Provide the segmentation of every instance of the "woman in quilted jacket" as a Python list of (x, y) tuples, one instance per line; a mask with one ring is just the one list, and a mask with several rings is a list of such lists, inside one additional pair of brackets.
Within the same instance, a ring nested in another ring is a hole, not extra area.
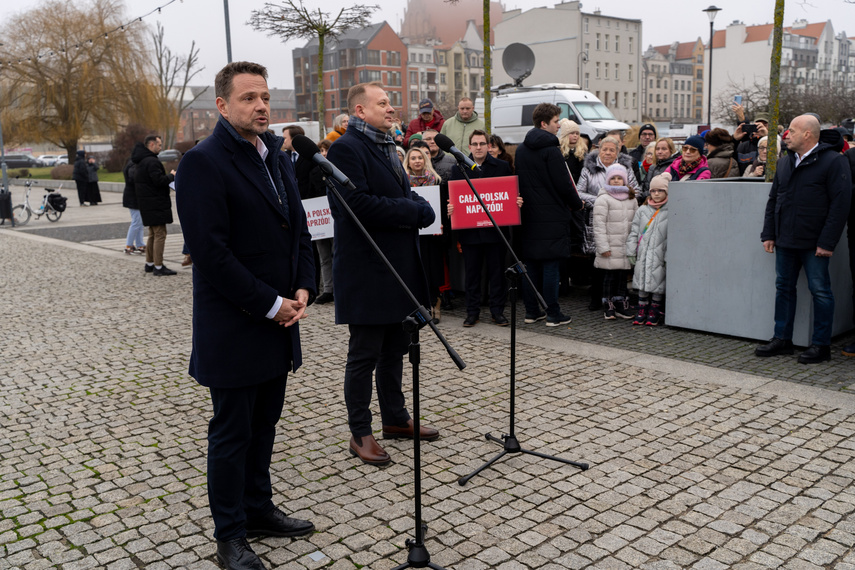
[(638, 205), (635, 199), (634, 190), (627, 186), (628, 172), (623, 165), (616, 163), (608, 167), (605, 174), (606, 184), (600, 190), (593, 209), (593, 228), (596, 251), (595, 266), (603, 271), (603, 281), (602, 296), (604, 319), (613, 320), (618, 316), (627, 319), (634, 317), (628, 302), (627, 279), (631, 265), (626, 253), (626, 241)]
[(665, 259), (667, 242), (667, 211), (668, 187), (672, 176), (667, 172), (653, 178), (650, 182), (650, 194), (646, 203), (639, 208), (634, 217), (629, 235), (626, 240), (626, 254), (635, 265), (633, 277), (633, 288), (639, 293), (639, 307), (632, 324), (656, 326), (662, 322), (664, 315), (663, 311), (666, 279)]

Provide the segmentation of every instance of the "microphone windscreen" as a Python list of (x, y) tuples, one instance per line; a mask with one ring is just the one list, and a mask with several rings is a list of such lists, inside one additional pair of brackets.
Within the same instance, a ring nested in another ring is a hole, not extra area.
[(309, 159), (320, 152), (319, 148), (311, 139), (304, 135), (297, 135), (292, 138), (292, 145), (295, 151), (301, 156), (307, 159)]
[(439, 133), (435, 136), (434, 141), (438, 147), (445, 152), (450, 152), (450, 149), (454, 146), (454, 142), (447, 136), (441, 133)]

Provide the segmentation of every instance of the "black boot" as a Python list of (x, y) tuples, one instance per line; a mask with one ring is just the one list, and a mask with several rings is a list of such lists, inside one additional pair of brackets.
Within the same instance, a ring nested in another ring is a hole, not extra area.
[(798, 363), (807, 364), (817, 363), (831, 360), (830, 345), (812, 345), (798, 357)]
[(793, 354), (794, 352), (792, 341), (773, 337), (767, 344), (759, 346), (755, 350), (755, 355), (759, 357), (768, 357), (786, 354)]

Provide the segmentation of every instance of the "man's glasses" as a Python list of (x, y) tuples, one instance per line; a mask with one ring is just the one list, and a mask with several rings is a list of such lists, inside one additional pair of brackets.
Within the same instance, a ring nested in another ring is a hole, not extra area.
[(481, 143), (470, 143), (469, 147), (470, 146), (479, 147), (484, 146), (488, 146), (488, 143), (484, 142), (479, 142)]

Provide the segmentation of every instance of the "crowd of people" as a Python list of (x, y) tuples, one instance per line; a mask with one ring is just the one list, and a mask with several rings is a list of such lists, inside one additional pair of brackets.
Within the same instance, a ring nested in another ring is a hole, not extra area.
[[(340, 115), (319, 149), (351, 182), (335, 185), (356, 219), (351, 218), (314, 159), (300, 155), (293, 143), (303, 129), (288, 125), (281, 134), (269, 132), (270, 109), (265, 67), (251, 62), (234, 62), (218, 72), (215, 87), (220, 118), (212, 135), (187, 152), (174, 176), (179, 217), (193, 263), (193, 334), (189, 374), (211, 391), (212, 417), (208, 427), (208, 498), (214, 522), (218, 561), (227, 569), (265, 568), (246, 539), (255, 536), (301, 537), (314, 531), (312, 522), (293, 518), (274, 503), (269, 469), (277, 423), (282, 413), (287, 376), (303, 363), (298, 324), (312, 303), (334, 302), (336, 324), (348, 325), (349, 339), (342, 381), (352, 456), (369, 466), (387, 465), (392, 458), (374, 437), (371, 403), (376, 389), (384, 439), (436, 440), (442, 433), (411, 418), (402, 389), (403, 359), (411, 339), (400, 323), (415, 310), (409, 297), (362, 234), (365, 230), (415, 297), (439, 320), (443, 306), (449, 304), (455, 253), (462, 255), (467, 328), (479, 323), (482, 304), (488, 305), (493, 324), (505, 326), (507, 252), (503, 241), (512, 241), (532, 280), (522, 279), (525, 323), (557, 327), (572, 322), (559, 303), (560, 286), (571, 280), (590, 284), (590, 307), (608, 320), (655, 326), (663, 323), (667, 285), (666, 264), (669, 184), (673, 181), (765, 176), (769, 152), (768, 118), (759, 115), (730, 132), (719, 128), (689, 137), (679, 146), (647, 123), (631, 133), (607, 132), (591, 140), (552, 103), (537, 104), (531, 117), (534, 125), (512, 155), (498, 136), (488, 134), (468, 98), (461, 99), (455, 116), (446, 120), (427, 98), (419, 104), (419, 115), (404, 130), (381, 83), (364, 83), (349, 88), (347, 114)], [(781, 152), (761, 234), (763, 249), (775, 253), (777, 274), (774, 337), (755, 351), (760, 358), (792, 353), (795, 284), (802, 267), (807, 274), (815, 310), (813, 345), (798, 358), (803, 364), (828, 360), (834, 303), (827, 266), (848, 220), (852, 269), (855, 274), (854, 214), (850, 207), (855, 150), (845, 151), (841, 132), (820, 129), (818, 118), (803, 114), (780, 137)], [(154, 134), (136, 146), (125, 172), (132, 191), (130, 245), (140, 249), (139, 225), (149, 226), (146, 273), (173, 275), (162, 263), (162, 245), (171, 215), (169, 187), (173, 180), (157, 159), (161, 139)], [(441, 133), (471, 154), (473, 179), (517, 175), (520, 226), (451, 230), (449, 220), (455, 210), (448, 193), (449, 182), (465, 177), (457, 158), (439, 148), (446, 145)], [(312, 242), (301, 200), (327, 195), (336, 237)], [(442, 205), (438, 212), (414, 188), (439, 185)], [(438, 218), (442, 231), (437, 235), (418, 235)], [(855, 356), (855, 345), (843, 352)]]

